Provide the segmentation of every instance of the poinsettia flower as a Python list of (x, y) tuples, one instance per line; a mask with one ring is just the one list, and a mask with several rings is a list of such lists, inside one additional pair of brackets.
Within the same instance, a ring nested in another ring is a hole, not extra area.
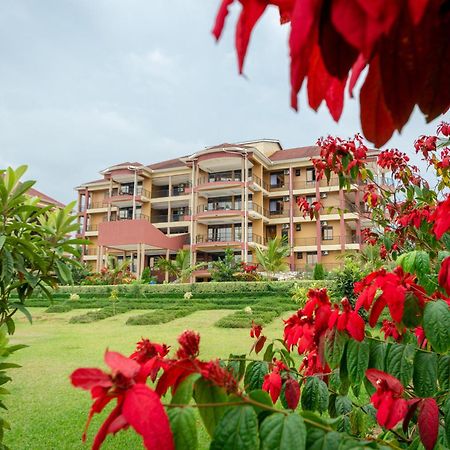
[(206, 379), (210, 381), (217, 386), (225, 388), (228, 393), (236, 393), (238, 390), (238, 383), (236, 379), (232, 375), (231, 371), (221, 366), (219, 360), (215, 360), (207, 363), (202, 364), (200, 372), (202, 376)]
[(371, 397), (371, 401), (377, 410), (377, 420), (378, 424), (388, 429), (394, 428), (399, 422), (405, 418), (408, 410), (408, 404), (406, 400), (402, 398), (404, 388), (398, 379), (386, 373), (376, 369), (369, 369), (365, 372), (367, 378), (372, 384), (376, 388), (376, 392)]
[(430, 222), (434, 222), (433, 231), (437, 239), (441, 239), (443, 234), (450, 229), (450, 196), (448, 196), (446, 200), (438, 204), (434, 212), (430, 218)]
[(426, 347), (427, 343), (427, 341), (423, 327), (419, 326), (417, 326), (414, 331), (414, 333), (417, 339), (417, 345), (421, 348), (422, 348)]
[(170, 429), (168, 418), (157, 394), (139, 379), (141, 365), (136, 361), (116, 352), (105, 351), (105, 363), (112, 369), (110, 374), (94, 368), (81, 368), (74, 371), (71, 375), (71, 381), (74, 386), (90, 391), (94, 402), (91, 407), (82, 440), (86, 441), (86, 433), (93, 415), (102, 412), (109, 402), (116, 399), (117, 403), (98, 431), (92, 446), (93, 450), (99, 449), (109, 433), (114, 434), (131, 426), (143, 437), (144, 444), (147, 449), (174, 448), (172, 436)]
[(196, 358), (199, 353), (199, 349), (200, 335), (192, 330), (186, 330), (179, 336), (178, 340), (180, 347), (177, 353), (178, 358), (182, 359), (185, 358)]
[(262, 326), (260, 324), (256, 324), (253, 320), (250, 332), (250, 337), (255, 338), (259, 338), (261, 334), (262, 330)]
[(343, 308), (343, 310), (341, 314), (338, 306), (334, 304), (334, 309), (331, 314), (328, 321), (328, 327), (331, 329), (335, 327), (340, 331), (347, 331), (351, 337), (358, 341), (363, 341), (365, 334), (365, 323), (364, 321), (357, 311), (352, 310), (351, 304), (346, 296), (340, 301)]
[(170, 347), (163, 344), (152, 343), (147, 339), (143, 339), (137, 343), (136, 350), (130, 355), (130, 359), (136, 360), (142, 367), (139, 376), (145, 381), (149, 375), (151, 379), (154, 382), (159, 371), (164, 364), (163, 359), (169, 352)]
[(392, 337), (394, 340), (398, 342), (402, 340), (405, 329), (403, 326), (400, 333), (397, 324), (393, 322), (386, 319), (384, 319), (382, 323), (381, 330), (384, 334), (385, 339), (389, 338), (387, 337)]
[(442, 261), (438, 276), (438, 281), (440, 286), (445, 290), (448, 295), (450, 295), (450, 257), (447, 257)]
[[(355, 293), (359, 294), (355, 308), (356, 312), (363, 306), (367, 311), (371, 310), (369, 318), (369, 323), (371, 327), (375, 326), (381, 313), (386, 306), (388, 306), (392, 319), (397, 323), (402, 323), (405, 299), (407, 294), (413, 296), (417, 299), (419, 308), (423, 309), (425, 302), (425, 292), (423, 288), (415, 283), (416, 276), (408, 273), (405, 273), (401, 267), (397, 267), (393, 272), (389, 273), (384, 269), (373, 272), (359, 282), (355, 283)], [(382, 294), (375, 298), (379, 289)]]
[(272, 364), (272, 372), (265, 375), (263, 384), (262, 389), (269, 393), (274, 404), (276, 403), (278, 399), (281, 392), (282, 384), (282, 379), (279, 371), (286, 370), (287, 369), (283, 362), (279, 360), (274, 359), (274, 361)]

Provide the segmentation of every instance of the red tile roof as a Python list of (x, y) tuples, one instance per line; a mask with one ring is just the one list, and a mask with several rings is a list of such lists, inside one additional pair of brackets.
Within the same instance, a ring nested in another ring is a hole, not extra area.
[(29, 196), (34, 197), (39, 197), (42, 201), (43, 203), (52, 204), (59, 207), (64, 207), (66, 206), (62, 203), (43, 193), (34, 188), (30, 188), (27, 193)]
[(302, 147), (286, 149), (277, 151), (270, 156), (270, 160), (275, 161), (281, 161), (300, 158), (307, 158), (315, 156), (319, 156), (320, 150), (318, 146), (305, 146), (307, 147)]
[(170, 168), (185, 167), (186, 165), (185, 163), (178, 158), (168, 160), (161, 162), (153, 164), (146, 166), (153, 170), (170, 169)]

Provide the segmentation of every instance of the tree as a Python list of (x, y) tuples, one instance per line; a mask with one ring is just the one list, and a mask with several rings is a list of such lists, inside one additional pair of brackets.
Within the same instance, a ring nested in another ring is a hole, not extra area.
[[(20, 310), (31, 323), (32, 317), (26, 306), (26, 301), (38, 289), (51, 299), (53, 290), (57, 287), (60, 281), (66, 285), (72, 282), (72, 267), (81, 268), (77, 259), (80, 255), (78, 246), (87, 243), (83, 240), (72, 238), (72, 234), (78, 229), (77, 217), (71, 214), (74, 202), (63, 208), (37, 206), (39, 199), (30, 197), (26, 194), (35, 181), (20, 181), (26, 170), (26, 165), (15, 169), (0, 170), (0, 352), (2, 360), (0, 371), (0, 382), (2, 386), (0, 394), (0, 406), (6, 410), (3, 399), (8, 392), (3, 385), (12, 379), (6, 374), (6, 370), (20, 366), (4, 361), (11, 353), (25, 346), (18, 345), (8, 346), (5, 328), (10, 335), (15, 331), (14, 315)], [(9, 428), (7, 422), (0, 418), (0, 448), (6, 448), (2, 443), (4, 429)]]
[[(346, 85), (352, 95), (356, 82), (367, 66), (368, 70), (360, 92), (361, 125), (365, 137), (379, 147), (387, 142), (395, 130), (402, 131), (416, 104), (429, 122), (447, 111), (450, 105), (450, 90), (447, 85), (450, 77), (450, 47), (448, 43), (448, 31), (450, 27), (450, 10), (446, 1), (438, 0), (316, 0), (240, 0), (242, 9), (236, 28), (236, 46), (239, 70), (241, 74), (252, 30), (269, 5), (273, 5), (279, 8), (281, 23), (290, 23), (290, 48), (291, 106), (297, 110), (297, 96), (306, 78), (309, 106), (316, 111), (324, 100), (334, 120), (339, 121), (344, 105), (344, 94)], [(213, 31), (216, 40), (220, 38), (228, 11), (234, 0), (222, 0)]]
[(274, 278), (276, 272), (280, 272), (287, 271), (289, 267), (285, 260), (285, 259), (290, 253), (290, 249), (286, 239), (280, 237), (276, 237), (268, 241), (267, 248), (256, 247), (256, 258), (259, 264), (270, 277)]
[(204, 263), (198, 263), (194, 265), (191, 265), (191, 261), (190, 254), (189, 250), (181, 249), (176, 254), (175, 260), (166, 260), (165, 258), (161, 257), (156, 261), (155, 266), (160, 270), (166, 272), (171, 276), (175, 277), (179, 281), (182, 283), (188, 283), (193, 272), (200, 269), (204, 267)]
[(218, 260), (213, 262), (211, 274), (212, 280), (219, 282), (231, 281), (235, 280), (235, 276), (236, 272), (241, 271), (240, 262), (236, 260), (233, 250), (229, 248), (225, 249), (225, 254), (223, 258), (219, 258)]

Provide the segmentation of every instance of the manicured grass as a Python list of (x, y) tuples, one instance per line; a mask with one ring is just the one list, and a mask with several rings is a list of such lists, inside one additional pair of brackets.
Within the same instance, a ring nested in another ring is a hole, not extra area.
[[(167, 343), (176, 349), (176, 338), (184, 329), (194, 329), (201, 333), (201, 357), (207, 359), (218, 357), (227, 357), (229, 353), (239, 354), (248, 353), (252, 344), (248, 329), (230, 329), (214, 327), (214, 323), (233, 312), (225, 309), (197, 311), (185, 317), (176, 319), (166, 324), (148, 325), (133, 327), (125, 325), (128, 318), (140, 314), (148, 313), (148, 310), (133, 310), (89, 324), (69, 324), (70, 318), (88, 311), (79, 309), (61, 313), (45, 313), (45, 308), (30, 308), (34, 318), (33, 326), (20, 317), (12, 343), (22, 343), (31, 346), (14, 354), (10, 361), (20, 363), (23, 368), (11, 370), (13, 382), (8, 385), (12, 395), (5, 400), (9, 410), (5, 417), (11, 424), (12, 430), (5, 435), (6, 444), (13, 449), (28, 450), (53, 450), (86, 449), (90, 447), (94, 433), (105, 417), (105, 413), (93, 420), (86, 445), (82, 445), (81, 436), (91, 401), (88, 393), (71, 387), (68, 376), (77, 367), (104, 367), (103, 353), (106, 348), (130, 354), (140, 337), (147, 337), (154, 341)], [(143, 448), (139, 438), (130, 431), (118, 433), (115, 438), (109, 437), (103, 448), (122, 450)], [(269, 338), (282, 337), (282, 319), (277, 319), (265, 328), (265, 333)], [(198, 425), (201, 448), (207, 448), (206, 432), (199, 420)]]

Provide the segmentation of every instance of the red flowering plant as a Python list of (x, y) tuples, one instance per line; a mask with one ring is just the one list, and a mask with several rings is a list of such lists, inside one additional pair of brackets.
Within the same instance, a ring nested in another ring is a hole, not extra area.
[[(89, 416), (102, 413), (109, 402), (116, 402), (93, 441), (93, 448), (98, 448), (108, 435), (130, 427), (141, 435), (146, 448), (198, 448), (197, 419), (201, 419), (211, 439), (211, 449), (372, 448), (448, 448), (450, 443), (450, 198), (445, 190), (450, 185), (445, 165), (438, 163), (448, 147), (448, 124), (441, 124), (439, 136), (419, 138), (415, 146), (436, 176), (438, 187), (432, 189), (405, 155), (397, 150), (382, 151), (377, 160), (359, 137), (348, 141), (330, 138), (320, 140), (321, 154), (314, 162), (318, 179), (338, 175), (341, 189), (358, 187), (360, 199), (356, 212), (371, 219), (373, 226), (362, 233), (368, 246), (380, 249), (384, 264), (354, 284), (355, 304), (345, 297), (336, 302), (325, 288), (309, 288), (305, 305), (285, 320), (283, 339), (272, 339), (259, 323), (253, 323), (249, 331), (249, 355), (230, 354), (227, 359), (201, 360), (200, 335), (187, 330), (178, 338), (179, 346), (172, 354), (168, 347), (143, 339), (129, 358), (107, 351), (105, 360), (110, 369), (108, 373), (95, 369), (78, 369), (71, 375), (72, 383), (91, 392), (93, 403)], [(312, 205), (299, 201), (305, 210)], [(321, 207), (314, 208), (320, 217)]]

